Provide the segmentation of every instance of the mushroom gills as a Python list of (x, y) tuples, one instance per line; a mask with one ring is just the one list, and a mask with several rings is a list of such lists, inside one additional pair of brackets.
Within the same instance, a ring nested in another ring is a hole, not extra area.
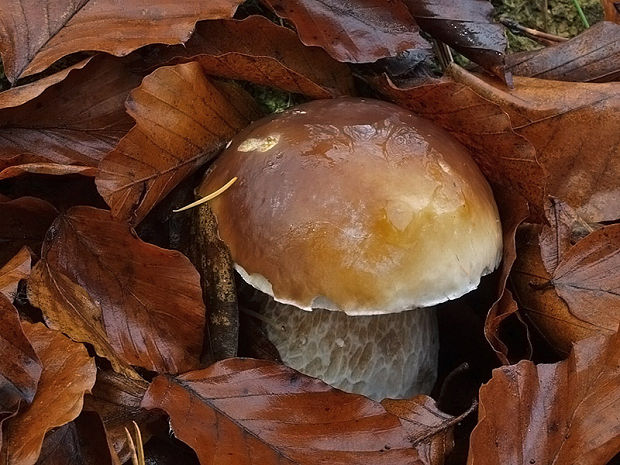
[(322, 380), (332, 386), (345, 391), (362, 394), (375, 400), (386, 398), (405, 398), (419, 394), (429, 394), (436, 380), (439, 344), (436, 312), (434, 307), (416, 309), (390, 314), (366, 316), (349, 316), (342, 312), (317, 309), (310, 312), (277, 301), (265, 295), (260, 311), (270, 324), (266, 325), (267, 336), (277, 349), (284, 363), (302, 373)]

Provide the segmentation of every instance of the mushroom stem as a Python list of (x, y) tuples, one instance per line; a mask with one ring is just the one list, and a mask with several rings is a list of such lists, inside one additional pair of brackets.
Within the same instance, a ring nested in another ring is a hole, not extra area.
[(362, 394), (376, 400), (387, 398), (404, 398), (423, 393), (428, 394), (433, 387), (436, 377), (439, 342), (435, 308), (431, 307), (383, 315), (361, 316), (348, 316), (344, 313), (319, 309), (308, 312), (295, 307), (277, 302), (270, 298), (262, 305), (262, 315), (276, 324), (265, 327), (268, 337), (278, 350), (284, 363), (305, 374), (320, 379), (341, 390)]

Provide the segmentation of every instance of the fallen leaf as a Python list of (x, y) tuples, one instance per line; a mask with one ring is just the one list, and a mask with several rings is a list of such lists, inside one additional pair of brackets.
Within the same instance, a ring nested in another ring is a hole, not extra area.
[(125, 113), (124, 102), (130, 90), (138, 85), (143, 76), (142, 72), (132, 70), (132, 59), (121, 60), (103, 56), (95, 58), (82, 69), (73, 70), (63, 81), (46, 89), (41, 95), (20, 106), (0, 110), (0, 171), (8, 167), (28, 163), (54, 163), (64, 165), (78, 165), (96, 167), (103, 156), (110, 151), (133, 124), (132, 119)]
[(67, 333), (72, 339), (92, 344), (99, 355), (108, 358), (115, 369), (129, 376), (135, 376), (127, 365), (134, 365), (162, 373), (177, 373), (196, 368), (202, 345), (205, 311), (198, 274), (187, 258), (178, 252), (164, 249), (141, 241), (126, 222), (112, 218), (108, 211), (87, 207), (75, 207), (59, 217), (51, 227), (43, 247), (41, 260), (33, 269), (28, 284), (28, 299), (42, 310), (47, 323)]
[(275, 87), (290, 92), (303, 94), (313, 98), (326, 98), (344, 95), (352, 95), (354, 91), (352, 73), (346, 65), (334, 60), (321, 48), (303, 46), (295, 32), (288, 28), (276, 25), (263, 16), (252, 16), (242, 20), (220, 20), (200, 22), (190, 40), (184, 46), (164, 51), (164, 55), (183, 55), (183, 61), (199, 61), (206, 74), (232, 79), (245, 80), (262, 85)]
[(368, 63), (411, 49), (429, 49), (429, 45), (419, 34), (417, 25), (404, 4), (399, 1), (367, 0), (324, 0), (320, 1), (308, 0), (262, 0), (280, 17), (291, 21), (295, 26), (301, 40), (305, 45), (322, 47), (332, 57), (341, 62)]
[(362, 396), (339, 391), (318, 380), (310, 378), (282, 365), (253, 359), (228, 359), (202, 370), (187, 373), (176, 378), (158, 376), (153, 380), (141, 404), (146, 408), (167, 411), (175, 435), (194, 449), (201, 463), (268, 464), (308, 464), (327, 463), (336, 465), (405, 463), (410, 464), (424, 464), (409, 440), (410, 430), (403, 427), (397, 417), (387, 412), (381, 405)]
[(601, 0), (604, 10), (604, 17), (606, 21), (611, 21), (617, 23), (615, 24), (620, 24), (620, 2), (613, 0)]
[(153, 207), (183, 179), (199, 166), (207, 161), (238, 131), (260, 115), (257, 107), (249, 95), (239, 87), (232, 84), (210, 81), (196, 62), (160, 68), (145, 78), (140, 87), (133, 91), (127, 103), (127, 111), (136, 121), (136, 126), (121, 141), (116, 148), (102, 160), (96, 180), (98, 190), (110, 206), (114, 216), (130, 220), (134, 224), (138, 223)]
[(460, 83), (468, 85), (476, 93), (500, 106), (509, 115), (513, 130), (528, 140), (536, 149), (536, 158), (547, 174), (545, 181), (547, 192), (574, 207), (583, 218), (591, 222), (611, 221), (620, 218), (620, 188), (617, 181), (620, 177), (620, 133), (617, 129), (620, 125), (620, 83), (575, 83), (520, 77), (514, 77), (514, 89), (507, 89), (495, 81), (469, 73), (461, 68), (453, 67), (450, 74)]
[(2, 423), (16, 414), (21, 402), (32, 403), (42, 371), (41, 363), (24, 332), (22, 329), (17, 311), (8, 298), (0, 293), (0, 451), (2, 447)]
[(89, 57), (77, 63), (51, 75), (25, 85), (10, 88), (0, 93), (0, 109), (20, 106), (37, 97), (49, 87), (59, 83), (67, 77), (71, 71), (84, 68), (93, 57)]
[(63, 175), (78, 174), (93, 177), (97, 174), (97, 168), (90, 166), (68, 165), (64, 165), (52, 163), (25, 163), (20, 165), (10, 166), (1, 171), (0, 172), (0, 180), (7, 179), (27, 174), (40, 174), (61, 176)]
[(372, 80), (372, 84), (390, 100), (435, 123), (447, 130), (462, 143), (469, 148), (474, 159), (488, 179), (497, 185), (519, 193), (528, 200), (532, 218), (543, 219), (544, 182), (545, 174), (537, 160), (535, 148), (528, 140), (514, 132), (509, 116), (498, 105), (479, 95), (471, 88), (447, 77), (424, 84), (411, 87), (398, 87), (385, 76)]
[(85, 397), (84, 411), (94, 411), (101, 417), (109, 439), (115, 452), (123, 464), (132, 458), (127, 442), (125, 428), (132, 430), (131, 422), (135, 421), (139, 427), (145, 444), (150, 437), (153, 425), (161, 420), (161, 416), (140, 407), (141, 401), (148, 387), (148, 383), (141, 379), (132, 379), (111, 371), (99, 370), (96, 382), (91, 394)]
[(607, 337), (600, 335), (581, 341), (575, 345), (568, 359), (559, 363), (535, 365), (528, 361), (522, 361), (515, 365), (502, 367), (494, 370), (492, 379), (480, 388), (479, 421), (471, 435), (468, 465), (520, 464), (589, 465), (606, 464), (620, 449), (620, 423), (617, 418), (620, 407), (620, 372), (618, 362), (620, 358), (620, 333)]
[(422, 458), (425, 464), (434, 465), (443, 465), (454, 446), (453, 431), (454, 426), (472, 411), (472, 409), (457, 417), (453, 416), (441, 411), (434, 400), (430, 397), (425, 395), (419, 395), (409, 399), (383, 399), (380, 404), (390, 413), (399, 417), (404, 428), (410, 432), (410, 440)]
[[(521, 226), (517, 235), (517, 258), (511, 274), (511, 282), (515, 297), (518, 303), (519, 312), (526, 317), (539, 331), (551, 346), (561, 353), (568, 354), (573, 342), (601, 333), (604, 328), (579, 319), (571, 313), (565, 301), (558, 296), (554, 288), (550, 283), (551, 277), (543, 264), (539, 243), (540, 225), (525, 224)], [(514, 311), (518, 310), (515, 303)]]
[(523, 198), (513, 193), (500, 191), (495, 193), (495, 197), (498, 204), (503, 234), (503, 251), (502, 260), (499, 270), (497, 296), (486, 316), (484, 327), (484, 335), (501, 362), (505, 364), (509, 363), (509, 348), (502, 340), (500, 336), (500, 328), (505, 319), (517, 311), (517, 306), (510, 290), (505, 288), (510, 272), (517, 257), (515, 235), (518, 227), (529, 215), (527, 204)]
[(28, 277), (31, 269), (31, 254), (27, 247), (22, 247), (18, 253), (3, 266), (0, 269), (0, 293), (3, 293), (10, 301), (14, 300), (17, 290), (19, 281)]
[(2, 220), (0, 224), (0, 242), (2, 246), (0, 250), (0, 266), (4, 265), (19, 252), (23, 246), (27, 246), (34, 251), (38, 251), (47, 230), (58, 214), (57, 210), (49, 203), (41, 199), (33, 197), (20, 197), (13, 200), (0, 200), (0, 216)]
[(607, 22), (600, 22), (568, 41), (538, 50), (511, 54), (506, 57), (507, 69), (516, 75), (543, 79), (584, 82), (609, 82), (618, 80), (620, 76), (620, 69), (618, 65), (620, 58), (620, 25)]
[(198, 20), (205, 19), (231, 18), (241, 0), (212, 0), (206, 3), (198, 0), (187, 0), (183, 2), (156, 2), (144, 0), (133, 0), (120, 3), (113, 0), (80, 0), (76, 3), (59, 0), (46, 0), (38, 2), (26, 3), (16, 0), (8, 0), (8, 5), (0, 10), (0, 52), (7, 78), (11, 81), (40, 72), (62, 57), (76, 52), (94, 50), (106, 52), (118, 56), (123, 56), (143, 46), (153, 43), (176, 44), (186, 42)]
[(493, 6), (488, 0), (462, 0), (458, 2), (451, 0), (404, 0), (421, 29), (435, 38), (448, 45), (471, 60), (487, 69), (511, 85), (510, 76), (505, 74), (505, 52), (507, 43), (502, 25), (493, 21)]
[(616, 329), (620, 321), (620, 281), (617, 274), (620, 269), (620, 224), (614, 224), (602, 228), (593, 232), (566, 251), (554, 272), (551, 279), (551, 283), (555, 288), (558, 294), (567, 304), (571, 313), (581, 320), (598, 325), (612, 331)]
[(91, 389), (95, 381), (96, 370), (94, 359), (89, 356), (85, 347), (70, 340), (57, 331), (50, 330), (40, 323), (34, 324), (22, 321), (22, 327), (43, 367), (35, 396), (30, 405), (4, 423), (5, 440), (0, 455), (1, 463), (9, 465), (32, 465), (37, 461), (46, 432), (53, 428), (64, 425), (78, 416), (82, 408), (84, 393)]
[(83, 411), (75, 420), (62, 426), (46, 435), (43, 442), (39, 459), (36, 465), (120, 465), (120, 462), (108, 445), (105, 428), (98, 414), (94, 412), (87, 412)]

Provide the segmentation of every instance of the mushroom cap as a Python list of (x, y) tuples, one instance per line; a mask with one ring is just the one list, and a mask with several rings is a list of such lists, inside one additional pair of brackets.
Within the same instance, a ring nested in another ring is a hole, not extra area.
[(211, 203), (222, 239), (229, 247), (237, 269), (247, 282), (281, 302), (305, 309), (320, 308), (343, 311), (351, 315), (393, 313), (412, 308), (431, 306), (460, 296), (476, 288), (481, 276), (494, 271), (501, 258), (502, 238), (498, 212), (489, 186), (465, 148), (448, 133), (435, 125), (393, 104), (371, 99), (341, 98), (330, 100), (316, 100), (259, 120), (237, 135), (216, 161), (199, 188), (199, 193), (204, 195), (217, 189), (235, 176), (240, 179)]

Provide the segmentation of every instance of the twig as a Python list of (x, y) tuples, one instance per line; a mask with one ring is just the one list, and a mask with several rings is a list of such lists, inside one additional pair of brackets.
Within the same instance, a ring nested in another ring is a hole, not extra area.
[(548, 42), (555, 43), (564, 42), (569, 40), (569, 39), (559, 36), (536, 30), (536, 29), (529, 28), (521, 25), (514, 20), (504, 17), (499, 19), (501, 23), (512, 31), (517, 34), (521, 33), (535, 40), (544, 41), (545, 45), (548, 45)]

